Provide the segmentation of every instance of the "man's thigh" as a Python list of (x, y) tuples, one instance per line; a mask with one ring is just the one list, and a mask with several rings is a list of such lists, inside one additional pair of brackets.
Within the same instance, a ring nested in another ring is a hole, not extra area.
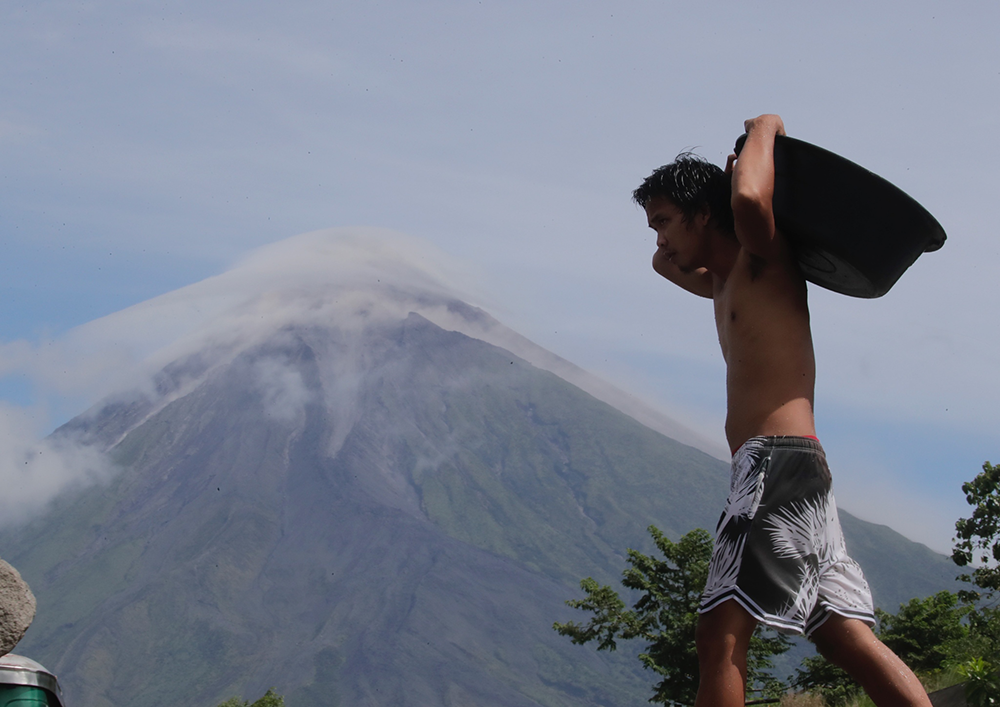
[(849, 618), (836, 614), (831, 614), (825, 622), (814, 630), (810, 637), (819, 652), (828, 660), (850, 672), (856, 668), (854, 664), (863, 665), (880, 658), (885, 649), (867, 624), (855, 618)]
[(700, 615), (697, 628), (696, 641), (699, 656), (703, 658), (731, 656), (735, 653), (745, 655), (748, 646), (757, 624), (757, 620), (735, 600), (731, 599)]

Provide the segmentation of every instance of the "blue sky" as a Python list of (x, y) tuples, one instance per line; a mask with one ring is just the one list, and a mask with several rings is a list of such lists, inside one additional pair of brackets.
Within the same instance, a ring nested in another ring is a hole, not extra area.
[(628, 194), (652, 169), (688, 148), (722, 164), (746, 118), (768, 111), (782, 114), (789, 133), (854, 159), (903, 188), (934, 213), (950, 236), (944, 250), (922, 257), (885, 298), (868, 302), (813, 289), (811, 298), (818, 364), (817, 417), (843, 507), (946, 551), (955, 519), (967, 509), (959, 487), (988, 459), (1000, 460), (1000, 387), (996, 374), (999, 241), (995, 225), (1000, 95), (1000, 6), (992, 2), (627, 2), (528, 3), (524, 2), (149, 2), (6, 0), (0, 7), (0, 389), (4, 401), (1, 435), (43, 434), (97, 399), (108, 379), (82, 358), (44, 356), (77, 326), (223, 271), (252, 249), (319, 228), (348, 226), (386, 227), (418, 237), (461, 263), (475, 302), (541, 345), (637, 393), (719, 440), (724, 416), (724, 373), (709, 306), (665, 284), (648, 268), (654, 241)]

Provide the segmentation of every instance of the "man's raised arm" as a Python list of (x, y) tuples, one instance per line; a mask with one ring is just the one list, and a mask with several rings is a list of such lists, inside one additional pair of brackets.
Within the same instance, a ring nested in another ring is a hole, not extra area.
[(663, 277), (671, 282), (692, 293), (709, 299), (713, 298), (713, 289), (712, 276), (705, 267), (689, 272), (682, 272), (677, 266), (672, 263), (662, 251), (658, 250), (653, 256), (652, 265), (654, 270)]
[(768, 260), (774, 251), (775, 226), (772, 204), (774, 188), (774, 171), (773, 152), (775, 135), (785, 135), (783, 123), (778, 115), (764, 115), (745, 121), (747, 139), (733, 168), (732, 181), (732, 207), (737, 237), (744, 248), (751, 253)]

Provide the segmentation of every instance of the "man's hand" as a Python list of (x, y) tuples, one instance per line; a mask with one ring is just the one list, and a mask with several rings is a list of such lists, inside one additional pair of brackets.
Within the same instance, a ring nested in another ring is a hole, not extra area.
[(744, 124), (745, 132), (749, 135), (754, 131), (760, 130), (768, 132), (772, 135), (786, 135), (782, 119), (778, 115), (770, 114), (765, 114), (754, 118), (745, 120)]

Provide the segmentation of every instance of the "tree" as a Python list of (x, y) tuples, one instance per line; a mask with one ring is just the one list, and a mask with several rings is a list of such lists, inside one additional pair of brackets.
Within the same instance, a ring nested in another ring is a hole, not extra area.
[(801, 667), (796, 669), (796, 675), (793, 685), (794, 689), (815, 694), (821, 696), (826, 707), (841, 707), (855, 701), (862, 693), (861, 687), (843, 670), (828, 661), (820, 655), (815, 655), (803, 659)]
[[(568, 605), (594, 614), (588, 623), (555, 623), (554, 629), (578, 645), (597, 640), (597, 650), (616, 650), (618, 640), (642, 639), (647, 641), (646, 650), (639, 656), (644, 666), (662, 676), (651, 702), (693, 704), (698, 684), (698, 665), (694, 642), (698, 605), (706, 582), (713, 543), (710, 535), (703, 529), (692, 530), (675, 543), (666, 538), (659, 529), (651, 525), (648, 530), (664, 560), (629, 549), (627, 561), (630, 566), (623, 573), (622, 585), (641, 594), (630, 610), (612, 587), (600, 585), (590, 577), (582, 581), (581, 586), (587, 596), (583, 599), (566, 601)], [(766, 672), (772, 665), (770, 658), (787, 650), (789, 646), (787, 639), (771, 630), (754, 634), (748, 654), (748, 684), (772, 692), (779, 690), (780, 683)]]
[(915, 672), (927, 676), (939, 672), (968, 634), (968, 627), (963, 624), (963, 618), (969, 611), (969, 607), (959, 605), (959, 597), (952, 592), (942, 591), (924, 599), (912, 599), (906, 604), (900, 606), (899, 612), (894, 615), (876, 608), (876, 615), (879, 621), (879, 638), (887, 646)]
[(956, 543), (952, 557), (957, 565), (964, 567), (977, 562), (980, 566), (974, 568), (971, 574), (963, 574), (958, 578), (963, 581), (970, 582), (990, 593), (1000, 589), (1000, 512), (1000, 465), (995, 466), (986, 461), (983, 466), (983, 471), (970, 482), (963, 484), (962, 488), (968, 502), (973, 508), (972, 517), (959, 519), (956, 524)]
[(966, 499), (973, 510), (970, 518), (960, 518), (955, 525), (955, 547), (951, 557), (960, 568), (979, 563), (970, 573), (964, 573), (957, 578), (974, 585), (983, 592), (973, 591), (959, 592), (959, 596), (969, 604), (969, 639), (965, 643), (964, 650), (957, 658), (959, 672), (966, 678), (966, 697), (971, 705), (1000, 704), (1000, 665), (996, 657), (1000, 648), (1000, 609), (983, 603), (982, 599), (991, 600), (1000, 588), (1000, 467), (987, 462), (983, 462), (983, 471), (971, 481), (961, 485)]
[(219, 707), (284, 707), (284, 698), (275, 692), (274, 688), (270, 688), (265, 694), (251, 705), (246, 701), (234, 696), (217, 706)]
[(1000, 648), (1000, 608), (986, 605), (981, 601), (992, 599), (1000, 588), (1000, 465), (995, 466), (987, 461), (983, 463), (983, 471), (971, 481), (961, 485), (966, 499), (973, 510), (970, 518), (960, 518), (955, 525), (955, 547), (951, 557), (960, 568), (976, 564), (971, 573), (964, 573), (957, 578), (973, 584), (983, 592), (968, 591), (958, 593), (969, 605), (969, 629), (970, 639), (967, 643), (964, 660), (959, 663), (958, 669), (966, 679), (966, 696), (972, 705), (1000, 704), (1000, 664), (996, 657)]

